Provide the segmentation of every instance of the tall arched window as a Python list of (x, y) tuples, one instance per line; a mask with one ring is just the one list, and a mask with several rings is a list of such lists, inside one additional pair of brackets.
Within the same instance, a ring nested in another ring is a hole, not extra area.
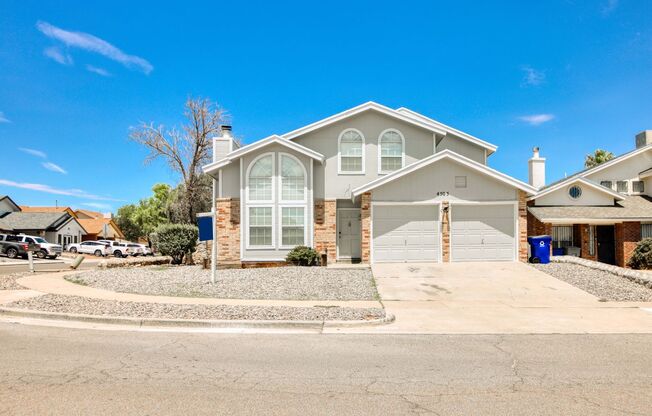
[(404, 157), (404, 139), (402, 134), (397, 130), (389, 129), (382, 132), (379, 138), (379, 173), (388, 173), (399, 169), (403, 167)]
[(281, 201), (305, 201), (305, 170), (298, 160), (288, 155), (283, 154), (280, 156), (281, 172)]
[(250, 168), (248, 178), (248, 199), (251, 201), (272, 201), (273, 157), (271, 153), (260, 157), (254, 162)]
[(248, 236), (247, 245), (251, 247), (256, 247), (260, 248), (273, 246), (273, 199), (274, 156), (272, 152), (258, 157), (252, 162), (247, 174), (247, 198), (249, 202), (248, 213)]
[(342, 174), (359, 174), (364, 173), (364, 137), (360, 131), (353, 129), (347, 129), (340, 134), (338, 142), (339, 142), (338, 172)]

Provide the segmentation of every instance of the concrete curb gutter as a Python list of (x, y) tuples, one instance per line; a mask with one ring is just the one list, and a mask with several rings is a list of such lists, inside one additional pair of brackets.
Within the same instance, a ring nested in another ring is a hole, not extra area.
[(369, 320), (343, 321), (337, 320), (327, 321), (261, 320), (196, 320), (120, 317), (106, 317), (94, 315), (58, 313), (14, 308), (0, 307), (0, 315), (23, 318), (42, 319), (56, 321), (72, 321), (99, 324), (121, 325), (142, 328), (146, 327), (187, 328), (245, 328), (262, 329), (266, 328), (273, 329), (304, 329), (321, 330), (325, 327), (330, 328), (385, 325), (394, 322), (395, 316), (388, 312), (384, 318)]

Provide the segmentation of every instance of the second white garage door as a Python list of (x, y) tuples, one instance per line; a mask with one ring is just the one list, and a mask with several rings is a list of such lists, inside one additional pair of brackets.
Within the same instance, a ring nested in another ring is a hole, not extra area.
[(439, 262), (439, 205), (419, 206), (373, 206), (373, 262)]
[(451, 210), (451, 261), (511, 261), (515, 259), (515, 228), (514, 205), (452, 205)]

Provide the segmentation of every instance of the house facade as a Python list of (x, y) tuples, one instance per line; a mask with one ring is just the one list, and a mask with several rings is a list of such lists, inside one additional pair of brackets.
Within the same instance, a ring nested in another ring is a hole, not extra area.
[(572, 246), (581, 257), (625, 267), (638, 242), (644, 238), (652, 237), (652, 151), (652, 131), (648, 130), (636, 135), (635, 148), (631, 151), (590, 169), (585, 170), (546, 186), (541, 186), (545, 181), (545, 160), (536, 153), (530, 161), (530, 182), (540, 189), (528, 200), (528, 235), (548, 235), (553, 236), (553, 251), (558, 254)]
[(275, 135), (239, 148), (231, 136), (230, 128), (223, 129), (222, 137), (214, 139), (214, 159), (203, 170), (217, 180), (217, 210), (216, 229), (218, 261), (221, 265), (283, 262), (289, 250), (298, 245), (312, 246), (331, 262), (396, 262), (523, 261), (527, 259), (527, 199), (537, 193), (534, 187), (488, 167), (488, 159), (497, 150), (496, 146), (405, 108), (393, 109), (371, 102), (345, 111), (282, 135)]

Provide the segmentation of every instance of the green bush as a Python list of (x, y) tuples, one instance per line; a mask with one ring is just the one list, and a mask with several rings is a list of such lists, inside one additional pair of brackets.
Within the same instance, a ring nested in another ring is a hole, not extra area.
[(172, 264), (182, 264), (185, 255), (189, 255), (194, 250), (198, 237), (198, 229), (196, 226), (187, 224), (165, 224), (156, 228), (157, 249), (161, 254), (171, 256), (172, 258)]
[(652, 238), (646, 238), (639, 242), (636, 247), (629, 261), (628, 262), (628, 266), (634, 269), (648, 269), (652, 268)]
[(305, 246), (297, 246), (290, 251), (286, 257), (286, 261), (293, 264), (300, 266), (311, 266), (315, 265), (320, 255), (312, 248)]

